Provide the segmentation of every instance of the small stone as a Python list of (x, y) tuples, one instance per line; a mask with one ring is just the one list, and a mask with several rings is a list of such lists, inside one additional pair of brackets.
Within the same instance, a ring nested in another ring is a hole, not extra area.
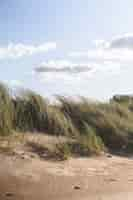
[(9, 192), (8, 191), (5, 195), (8, 197), (12, 197), (13, 195), (13, 193)]
[(80, 188), (80, 186), (74, 186), (75, 191), (76, 190), (79, 190)]
[(21, 156), (21, 159), (27, 159), (31, 158), (27, 155), (25, 154)]
[(112, 155), (108, 154), (107, 155), (108, 158), (112, 158)]
[(109, 179), (110, 182), (113, 182), (118, 181), (116, 179), (112, 178)]
[(37, 155), (34, 154), (30, 154), (29, 157), (32, 158), (37, 158)]

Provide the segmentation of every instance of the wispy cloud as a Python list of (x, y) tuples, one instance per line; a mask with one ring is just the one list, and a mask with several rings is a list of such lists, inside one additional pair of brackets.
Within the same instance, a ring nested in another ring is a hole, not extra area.
[(94, 77), (96, 73), (105, 73), (118, 74), (120, 70), (120, 65), (115, 66), (111, 63), (113, 62), (96, 63), (92, 63), (88, 62), (84, 63), (80, 62), (75, 63), (69, 60), (55, 60), (47, 62), (46, 62), (39, 65), (40, 66), (35, 67), (33, 72), (32, 75), (38, 75), (35, 77), (38, 77), (41, 82), (51, 81), (53, 82), (55, 80), (60, 80), (63, 84), (63, 82), (68, 83), (72, 82), (75, 80), (81, 80), (81, 81), (89, 78), (89, 79)]
[[(103, 40), (97, 40), (93, 43), (95, 43), (95, 48), (89, 49), (86, 51), (79, 51), (71, 52), (69, 55), (69, 59), (65, 60), (51, 60), (47, 62), (44, 62), (34, 68), (34, 73), (38, 75), (39, 75), (40, 79), (43, 80), (51, 80), (54, 78), (64, 80), (69, 80), (75, 78), (81, 79), (94, 77), (97, 74), (115, 74), (119, 75), (123, 69), (126, 69), (126, 66), (133, 64), (133, 34), (124, 34), (126, 35), (114, 37), (113, 39), (109, 41)], [(79, 58), (85, 58), (86, 62), (79, 62)], [(75, 62), (76, 58), (78, 58), (77, 61), (76, 60)]]
[(126, 35), (118, 36), (114, 37), (111, 41), (99, 40), (94, 41), (95, 45), (95, 48), (91, 49), (89, 49), (86, 51), (78, 51), (72, 52), (68, 55), (71, 57), (80, 58), (88, 58), (88, 62), (93, 65), (99, 65), (99, 69), (100, 67), (102, 71), (103, 70), (103, 66), (110, 66), (109, 62), (110, 64), (111, 62), (112, 68), (113, 70), (117, 69), (117, 66), (121, 66), (122, 67), (131, 64), (133, 64), (133, 34), (124, 34)]
[(56, 43), (54, 42), (49, 42), (39, 45), (26, 45), (21, 43), (17, 44), (10, 43), (7, 47), (0, 47), (0, 59), (19, 58), (25, 56), (30, 56), (34, 54), (43, 53), (48, 52), (48, 51), (56, 49)]
[(91, 68), (88, 63), (74, 63), (70, 61), (64, 60), (54, 60), (56, 61), (52, 60), (54, 61), (50, 61), (42, 63), (40, 66), (35, 67), (35, 69), (34, 69), (36, 73), (47, 73), (51, 72), (60, 73), (66, 73), (75, 74), (87, 72), (91, 70)]
[(124, 34), (126, 35), (118, 36), (114, 38), (113, 39), (110, 43), (109, 46), (109, 48), (114, 49), (128, 49), (133, 50), (133, 34)]
[(44, 62), (38, 66), (34, 68), (32, 75), (36, 75), (34, 76), (38, 77), (39, 81), (44, 82), (49, 81), (52, 83), (60, 80), (61, 82), (66, 84), (70, 84), (75, 80), (73, 79), (80, 80), (84, 77), (87, 78), (88, 78), (92, 77), (95, 72), (95, 68), (94, 68), (88, 63), (76, 62), (78, 63), (73, 62), (69, 60), (51, 60), (53, 61)]
[(120, 49), (118, 50), (122, 49), (120, 50), (124, 49), (133, 50), (133, 36), (132, 32), (131, 34), (127, 33), (129, 34), (119, 35), (121, 36), (115, 36), (111, 41), (99, 40), (95, 40), (94, 42), (96, 46), (96, 47), (100, 48), (109, 49)]

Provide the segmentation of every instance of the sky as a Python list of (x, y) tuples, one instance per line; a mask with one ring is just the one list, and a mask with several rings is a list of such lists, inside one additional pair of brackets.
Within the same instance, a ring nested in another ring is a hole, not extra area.
[(113, 94), (133, 94), (133, 81), (132, 77), (133, 71), (133, 25), (132, 27), (133, 14), (132, 10), (133, 6), (133, 0), (122, 0), (81, 0), (24, 0), (0, 0), (0, 67), (1, 71), (0, 76), (0, 80), (12, 88), (28, 88), (48, 97), (55, 95), (73, 96), (78, 95), (101, 100), (110, 98)]

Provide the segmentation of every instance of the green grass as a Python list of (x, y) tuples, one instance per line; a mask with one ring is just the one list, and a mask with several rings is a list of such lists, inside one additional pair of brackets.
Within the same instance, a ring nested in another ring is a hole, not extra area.
[(11, 134), (13, 126), (12, 121), (13, 113), (12, 100), (7, 87), (1, 83), (0, 86), (0, 135), (5, 136)]
[(127, 96), (121, 97), (113, 97), (110, 101), (106, 103), (89, 101), (89, 99), (81, 98), (77, 101), (70, 99), (62, 97), (57, 97), (57, 103), (52, 104), (48, 103), (50, 102), (38, 94), (28, 90), (26, 91), (20, 91), (16, 96), (12, 96), (9, 89), (4, 85), (0, 83), (0, 135), (3, 136), (10, 135), (13, 131), (26, 132), (28, 131), (33, 132), (41, 132), (46, 133), (51, 135), (62, 136), (72, 138), (76, 141), (71, 144), (64, 144), (57, 148), (59, 152), (63, 154), (62, 156), (67, 157), (67, 155), (76, 153), (80, 155), (85, 155), (98, 154), (103, 151), (133, 151), (133, 99)]
[(14, 109), (14, 129), (22, 131), (34, 131), (36, 130), (41, 131), (45, 129), (46, 124), (44, 123), (46, 119), (47, 105), (48, 107), (46, 100), (39, 95), (34, 93), (31, 91), (23, 91), (25, 92), (21, 92), (19, 96), (17, 96), (13, 99)]

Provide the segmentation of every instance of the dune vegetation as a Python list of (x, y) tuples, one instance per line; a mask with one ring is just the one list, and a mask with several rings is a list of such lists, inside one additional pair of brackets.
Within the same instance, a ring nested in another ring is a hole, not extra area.
[(56, 103), (52, 104), (47, 100), (38, 94), (28, 90), (26, 91), (21, 91), (14, 95), (12, 95), (10, 89), (4, 85), (0, 83), (0, 134), (2, 137), (7, 136), (13, 134), (14, 131), (19, 133), (24, 132), (42, 133), (57, 136), (64, 136), (68, 138), (71, 138), (73, 142), (67, 142), (57, 145), (56, 151), (61, 154), (63, 154), (64, 158), (72, 154), (76, 154), (86, 156), (93, 154), (99, 154), (104, 151), (119, 152), (133, 152), (133, 98), (128, 96), (114, 96), (110, 101), (106, 103), (100, 102), (93, 102), (86, 98), (79, 98), (76, 100), (59, 96), (60, 97), (56, 97)]

